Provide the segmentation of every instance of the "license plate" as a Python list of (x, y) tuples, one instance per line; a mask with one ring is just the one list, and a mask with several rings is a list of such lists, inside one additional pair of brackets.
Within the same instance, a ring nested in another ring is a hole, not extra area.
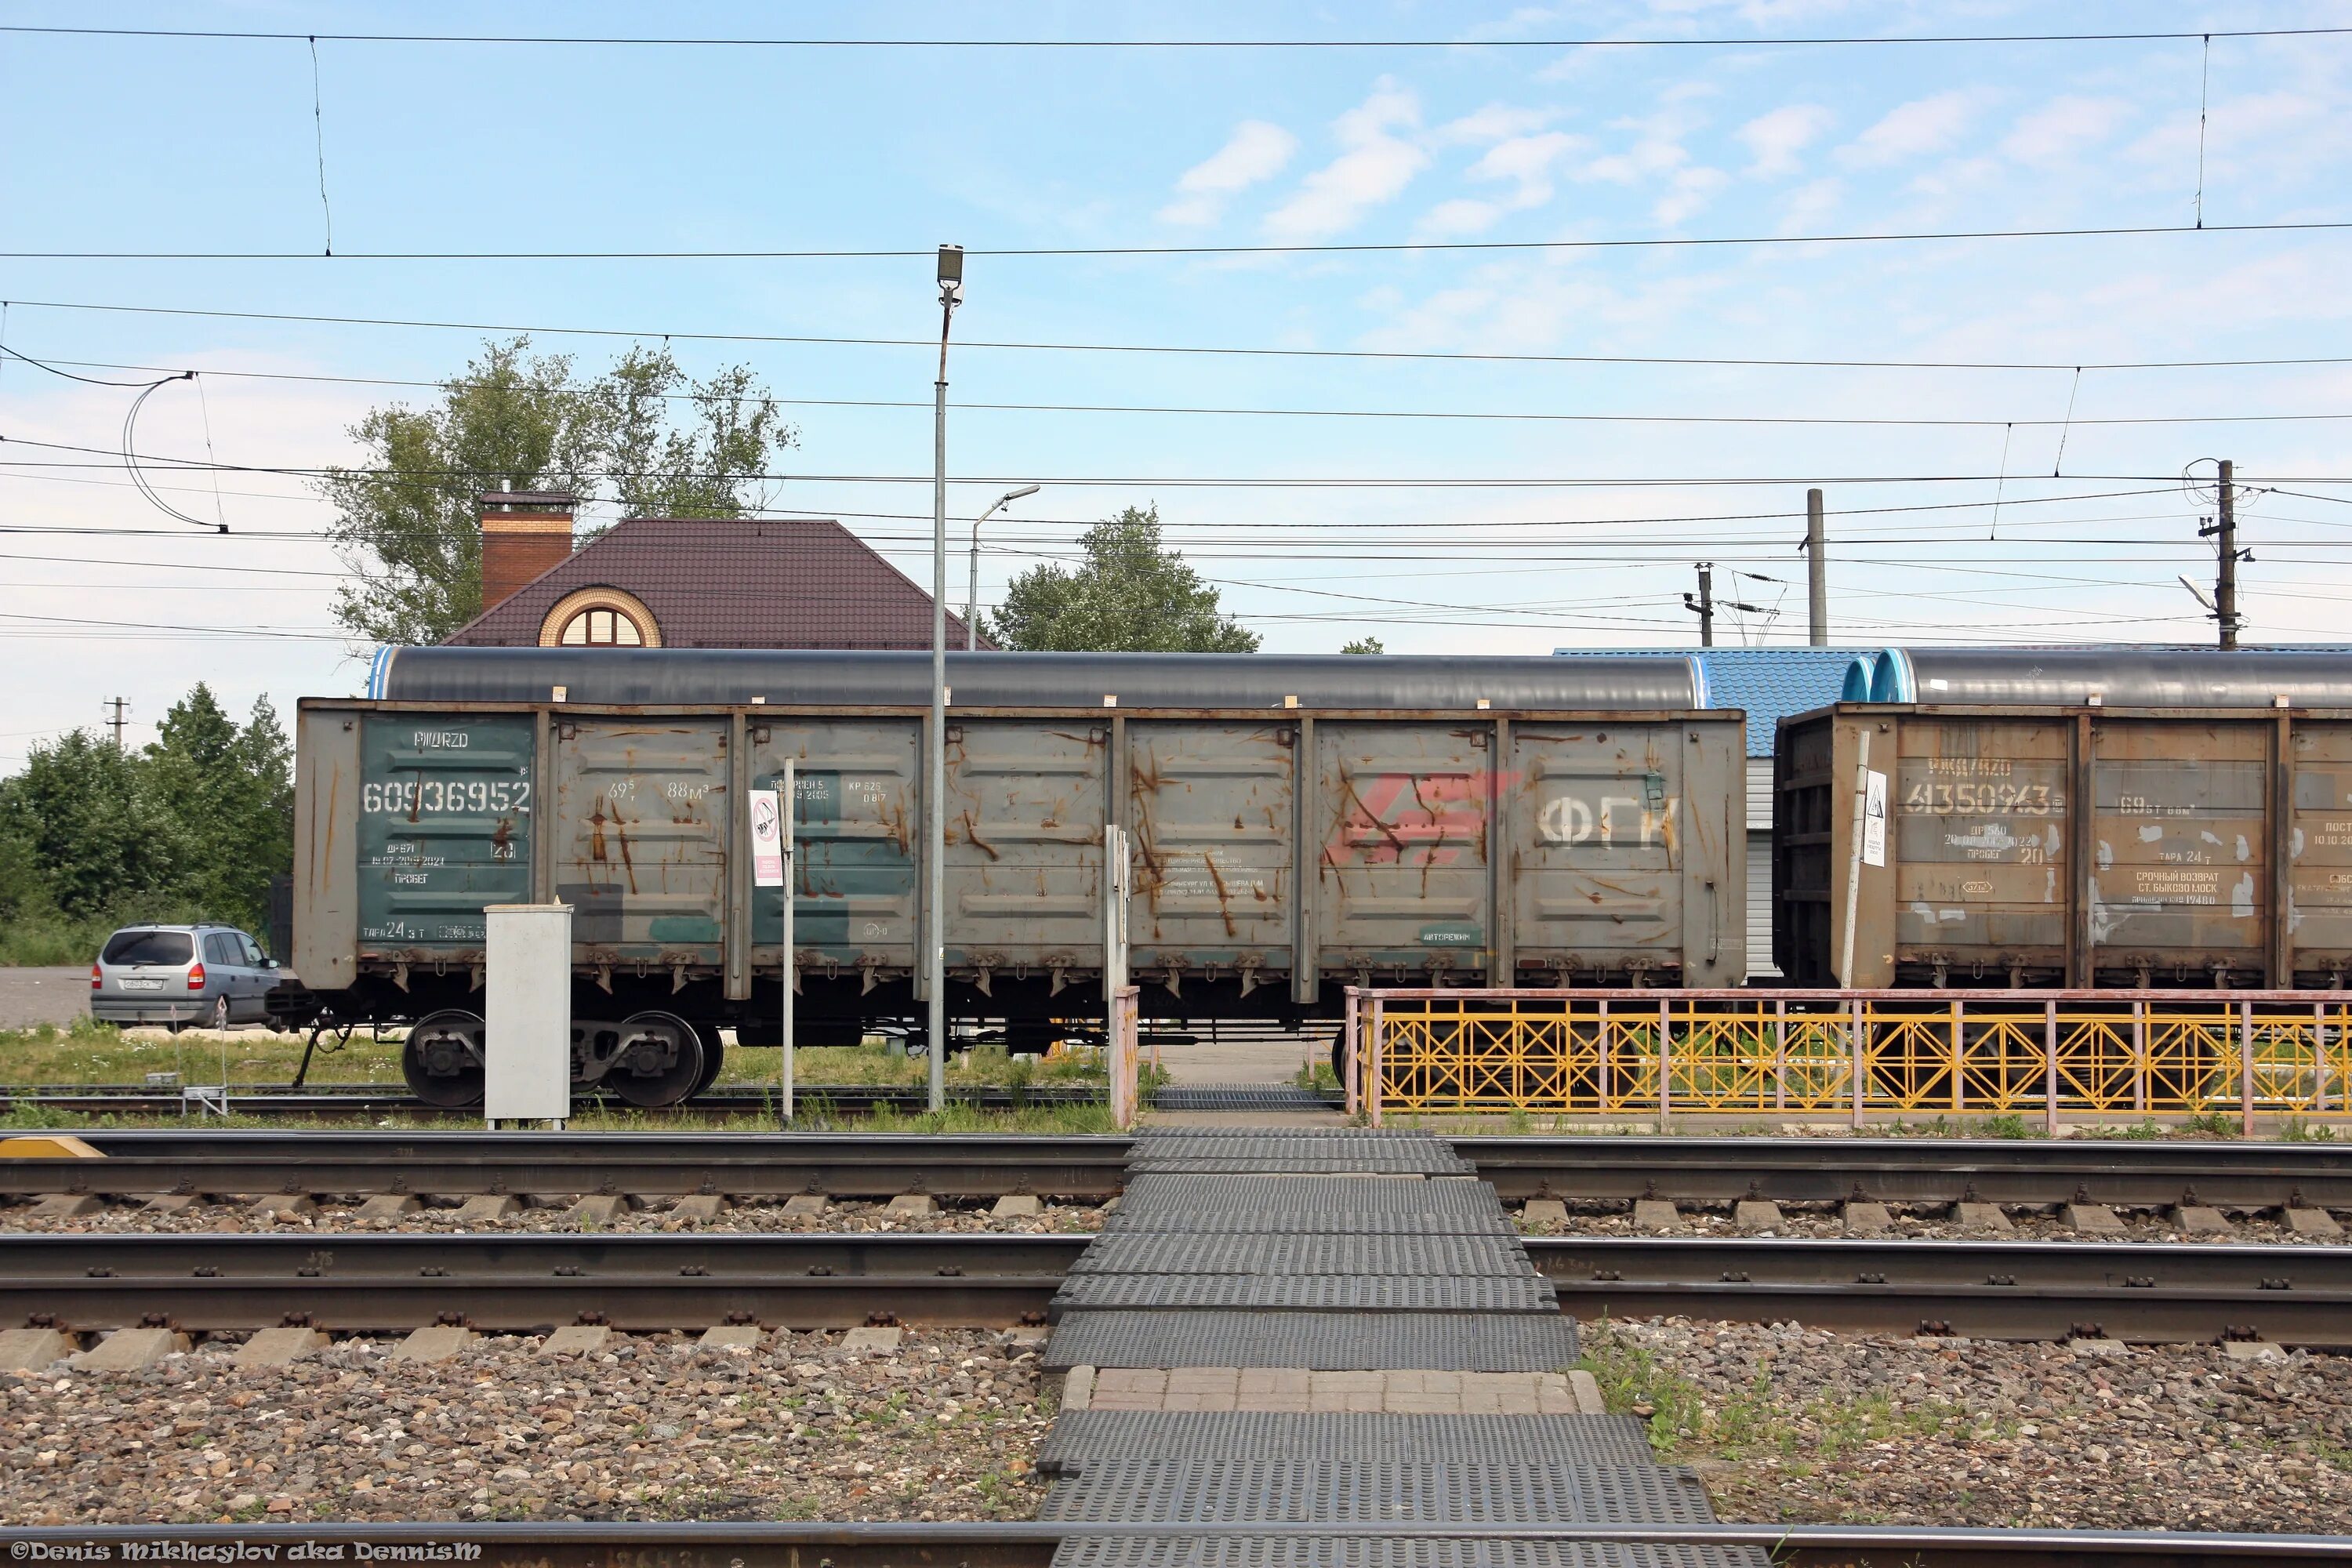
[(121, 981), (120, 984), (126, 990), (146, 990), (151, 991), (161, 990), (164, 984), (162, 979), (127, 978)]

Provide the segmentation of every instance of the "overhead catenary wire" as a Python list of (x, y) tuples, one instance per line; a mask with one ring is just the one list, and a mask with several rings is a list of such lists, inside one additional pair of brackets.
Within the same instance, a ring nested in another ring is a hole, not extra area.
[[(1790, 247), (2285, 233), (2322, 233), (2352, 230), (2352, 219), (2316, 218), (2248, 221), (2230, 224), (2166, 224), (1725, 236), (1660, 236), (1504, 240), (1426, 240), (1109, 246), (966, 247), (966, 256), (1003, 260), (1373, 255), (1407, 253), (1536, 254), (1677, 247)], [(858, 247), (350, 251), (328, 258), (307, 250), (0, 250), (0, 259), (47, 260), (435, 262), (574, 261), (850, 261), (902, 260), (934, 256), (937, 247)]]
[[(974, 339), (958, 347), (990, 351), (1486, 363), (1673, 365), (1780, 369), (1872, 369), (1954, 371), (2144, 371), (2182, 369), (2295, 367), (2352, 364), (2352, 354), (2122, 361), (1968, 360), (1591, 354), (1245, 345), (1197, 345)], [(509, 334), (762, 344), (911, 348), (936, 352), (936, 341), (914, 338), (525, 324), (18, 299), (13, 304), (26, 309)]]

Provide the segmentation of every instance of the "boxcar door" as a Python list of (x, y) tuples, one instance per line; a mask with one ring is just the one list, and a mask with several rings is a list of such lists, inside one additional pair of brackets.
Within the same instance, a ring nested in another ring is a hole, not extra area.
[(558, 849), (555, 879), (558, 899), (573, 906), (573, 940), (584, 963), (718, 965), (726, 900), (730, 812), (728, 728), (724, 720), (688, 719), (636, 721), (587, 718), (562, 721), (556, 733)]
[(1406, 984), (1426, 984), (1434, 973), (1459, 979), (1486, 971), (1491, 945), (1488, 827), (1492, 729), (1486, 724), (1337, 721), (1317, 725), (1318, 889), (1315, 913), (1320, 966), (1328, 971), (1404, 972)]
[(1102, 943), (1101, 876), (1107, 798), (1108, 723), (1013, 720), (952, 721), (948, 729), (944, 942), (949, 968), (996, 973), (1023, 969), (1041, 976), (1056, 968), (1098, 973)]
[[(852, 973), (861, 967), (905, 973), (918, 962), (916, 847), (919, 832), (920, 727), (911, 719), (820, 720), (794, 718), (756, 721), (752, 729), (752, 787), (775, 788), (785, 757), (795, 761), (795, 942), (803, 964), (831, 964)], [(773, 965), (781, 935), (781, 889), (754, 889), (753, 964)]]
[[(1510, 877), (1518, 969), (1567, 973), (1588, 984), (1646, 973), (1654, 983), (1685, 983), (1682, 870), (1691, 823), (1686, 816), (1682, 724), (1521, 722), (1513, 725)], [(1745, 910), (1726, 910), (1718, 918), (1745, 920)], [(1530, 982), (1550, 984), (1549, 973)]]
[(1130, 721), (1127, 728), (1129, 820), (1137, 858), (1129, 913), (1130, 973), (1144, 977), (1174, 964), (1194, 975), (1213, 967), (1254, 988), (1291, 969), (1292, 843), (1297, 730), (1287, 723)]

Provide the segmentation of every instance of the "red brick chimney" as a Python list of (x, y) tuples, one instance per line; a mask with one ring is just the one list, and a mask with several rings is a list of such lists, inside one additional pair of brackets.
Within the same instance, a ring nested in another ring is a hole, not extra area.
[(479, 494), (481, 532), (482, 611), (491, 609), (547, 570), (566, 560), (572, 552), (574, 511), (578, 497), (567, 492), (499, 491)]

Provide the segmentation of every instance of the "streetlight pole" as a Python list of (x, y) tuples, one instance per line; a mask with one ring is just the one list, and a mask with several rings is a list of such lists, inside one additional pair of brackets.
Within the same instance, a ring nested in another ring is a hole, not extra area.
[(939, 371), (935, 384), (935, 457), (932, 681), (929, 778), (926, 791), (928, 824), (926, 862), (929, 919), (926, 932), (927, 1033), (930, 1110), (936, 1114), (944, 1109), (944, 1058), (946, 1047), (944, 917), (945, 724), (947, 698), (945, 647), (945, 595), (947, 591), (946, 473), (947, 350), (953, 310), (962, 299), (962, 248), (943, 245), (939, 248), (937, 272), (942, 312)]
[(978, 542), (981, 526), (999, 510), (1013, 500), (1036, 493), (1042, 486), (1033, 484), (1006, 492), (974, 521), (971, 543), (966, 614), (967, 651), (976, 650), (976, 619)]

